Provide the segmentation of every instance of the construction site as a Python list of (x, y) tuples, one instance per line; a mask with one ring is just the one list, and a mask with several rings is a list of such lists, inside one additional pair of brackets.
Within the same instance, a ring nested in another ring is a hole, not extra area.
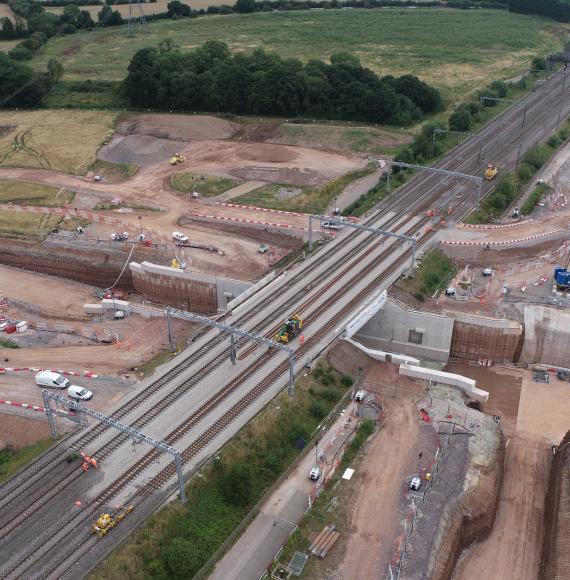
[[(521, 216), (510, 207), (492, 224), (471, 224), (467, 217), (494, 188), (498, 177), (515, 169), (523, 152), (546, 140), (570, 114), (565, 68), (511, 106), (429, 168), (417, 167), (407, 183), (359, 218), (341, 217), (342, 211), (398, 166), (392, 158), (272, 142), (274, 128), (202, 115), (124, 114), (98, 151), (96, 169), (73, 174), (30, 166), (0, 166), (0, 185), (16, 182), (54, 189), (56, 202), (45, 205), (11, 198), (0, 206), (8, 221), (45, 217), (42, 228), (0, 234), (0, 448), (14, 450), (53, 437), (53, 445), (0, 485), (0, 578), (107, 578), (103, 563), (163, 505), (186, 505), (186, 485), (212, 471), (225, 447), (266, 409), (281, 409), (275, 402), (284, 392), (294, 400), (298, 381), (315, 374), (323, 361), (348, 381), (343, 395), (309, 437), (298, 437), (296, 460), (248, 508), (243, 525), (201, 562), (197, 578), (229, 579), (290, 578), (482, 578), (551, 579), (567, 577), (570, 371), (570, 143), (563, 144), (527, 185), (523, 197), (540, 184), (549, 188), (530, 215)], [(449, 276), (429, 292), (415, 288), (433, 251), (449, 259)], [(335, 199), (315, 205), (314, 191), (341, 182)], [(373, 426), (365, 439), (358, 431), (368, 420)], [(349, 451), (360, 436), (364, 454)], [(129, 176), (118, 174), (118, 167), (135, 167)], [(0, 129), (0, 141), (15, 128)]]

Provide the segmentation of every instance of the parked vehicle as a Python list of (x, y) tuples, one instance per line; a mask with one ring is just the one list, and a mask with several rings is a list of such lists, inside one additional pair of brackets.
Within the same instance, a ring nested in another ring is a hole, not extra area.
[(343, 224), (326, 220), (328, 221), (325, 221), (321, 222), (321, 227), (323, 228), (336, 230), (340, 230), (344, 227)]
[(493, 275), (493, 268), (489, 267), (485, 267), (482, 272), (483, 276), (488, 277)]
[(355, 399), (356, 402), (362, 402), (365, 396), (365, 391), (361, 389), (356, 392)]
[(309, 475), (309, 479), (313, 481), (317, 481), (319, 479), (320, 475), (320, 469), (318, 466), (314, 466), (311, 470)]
[(258, 253), (263, 254), (269, 251), (269, 246), (265, 244), (261, 244), (258, 249)]
[(92, 392), (80, 386), (75, 385), (71, 385), (68, 389), (68, 397), (79, 400), (90, 400), (93, 396)]
[(50, 371), (42, 371), (35, 375), (36, 384), (41, 387), (54, 388), (58, 388), (62, 389), (70, 386), (69, 380), (59, 373), (57, 373)]
[(185, 243), (189, 242), (189, 237), (184, 234), (180, 232), (175, 231), (172, 235), (173, 239), (180, 242)]
[(453, 287), (449, 287), (445, 290), (445, 294), (448, 296), (455, 296), (456, 292), (455, 288)]
[(414, 491), (418, 491), (420, 489), (421, 485), (421, 480), (419, 476), (415, 475), (411, 480), (409, 484), (409, 489)]
[(123, 241), (128, 240), (128, 233), (126, 232), (115, 232), (110, 235), (110, 239), (114, 241)]

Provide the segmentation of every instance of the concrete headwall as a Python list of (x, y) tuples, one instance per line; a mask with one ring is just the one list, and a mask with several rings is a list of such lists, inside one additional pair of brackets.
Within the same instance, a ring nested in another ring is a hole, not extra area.
[(145, 262), (139, 263), (131, 262), (129, 266), (132, 273), (133, 283), (136, 290), (154, 302), (164, 304), (198, 313), (211, 314), (226, 310), (229, 302), (253, 285), (250, 283), (232, 279), (210, 276)]
[(409, 309), (390, 299), (385, 303), (384, 307), (367, 322), (356, 334), (354, 338), (367, 346), (385, 351), (406, 354), (412, 356), (443, 362), (448, 361), (454, 323), (453, 318), (443, 315)]
[(570, 367), (570, 312), (544, 306), (527, 305), (524, 309), (525, 337), (519, 363), (541, 363), (555, 366)]

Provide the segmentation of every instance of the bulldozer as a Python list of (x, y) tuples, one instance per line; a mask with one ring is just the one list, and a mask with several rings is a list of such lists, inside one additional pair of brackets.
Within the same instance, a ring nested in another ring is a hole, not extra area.
[(185, 161), (185, 156), (179, 153), (175, 153), (170, 159), (170, 165), (174, 166), (179, 164)]
[(102, 514), (95, 523), (91, 527), (92, 532), (97, 534), (101, 538), (105, 536), (108, 532), (124, 519), (127, 515), (131, 513), (135, 506), (130, 506), (121, 511), (119, 510), (112, 515), (107, 513)]
[(498, 166), (494, 164), (490, 163), (486, 167), (485, 171), (484, 178), (487, 181), (491, 181), (496, 178), (497, 175), (499, 170)]
[(303, 324), (303, 322), (301, 318), (298, 314), (294, 314), (284, 322), (279, 331), (275, 337), (275, 341), (287, 344), (292, 339), (300, 334)]

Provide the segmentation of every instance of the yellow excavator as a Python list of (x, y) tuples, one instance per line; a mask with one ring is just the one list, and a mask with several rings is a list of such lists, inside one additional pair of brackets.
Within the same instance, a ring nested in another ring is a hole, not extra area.
[(127, 515), (131, 513), (135, 506), (130, 506), (121, 511), (119, 510), (112, 515), (107, 513), (102, 514), (95, 523), (91, 527), (92, 532), (97, 534), (101, 538), (105, 536), (108, 532), (124, 519)]
[(486, 167), (485, 171), (484, 178), (487, 181), (491, 181), (496, 178), (497, 175), (499, 170), (498, 166), (494, 164), (490, 163)]
[(174, 166), (184, 162), (185, 160), (185, 156), (179, 153), (175, 153), (170, 159), (170, 165)]

